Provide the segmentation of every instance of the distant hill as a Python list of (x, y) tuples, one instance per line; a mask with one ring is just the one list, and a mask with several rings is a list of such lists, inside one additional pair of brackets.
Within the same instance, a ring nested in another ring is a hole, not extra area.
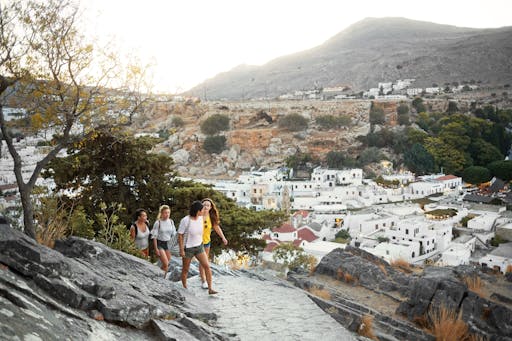
[(512, 27), (493, 29), (462, 28), (400, 18), (367, 18), (350, 26), (321, 45), (311, 49), (275, 59), (262, 66), (241, 65), (227, 72), (222, 73), (189, 90), (186, 94), (213, 99), (241, 99), (274, 96), (295, 90), (342, 85), (350, 85), (354, 91), (376, 87), (378, 82), (391, 81), (398, 79), (414, 78), (418, 81), (413, 86), (430, 86), (434, 83), (442, 84), (446, 82), (479, 80), (486, 84), (498, 85), (512, 82)]

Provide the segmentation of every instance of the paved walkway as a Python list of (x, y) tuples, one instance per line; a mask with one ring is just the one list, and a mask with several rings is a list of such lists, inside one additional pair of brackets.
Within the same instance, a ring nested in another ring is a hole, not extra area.
[[(243, 276), (238, 277), (234, 276), (215, 274), (214, 279), (214, 289), (220, 291), (218, 295), (208, 296), (208, 301), (213, 307), (218, 316), (218, 325), (225, 333), (236, 333), (241, 340), (280, 340), (312, 340), (319, 341), (340, 340), (344, 341), (356, 340), (354, 335), (345, 329), (309, 299), (304, 292), (287, 284)], [(191, 277), (188, 282), (190, 290), (198, 295), (207, 295), (205, 290), (200, 288), (200, 280), (196, 277)]]

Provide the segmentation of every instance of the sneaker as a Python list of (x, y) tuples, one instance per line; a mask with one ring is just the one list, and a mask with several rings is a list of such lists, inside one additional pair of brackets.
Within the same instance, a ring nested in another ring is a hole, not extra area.
[(202, 287), (204, 289), (208, 289), (208, 285), (207, 282), (202, 282), (201, 288)]

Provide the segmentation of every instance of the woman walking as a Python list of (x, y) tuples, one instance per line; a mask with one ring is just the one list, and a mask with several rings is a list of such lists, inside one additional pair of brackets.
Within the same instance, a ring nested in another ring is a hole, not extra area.
[(212, 288), (212, 276), (208, 261), (203, 245), (203, 218), (202, 214), (203, 204), (199, 201), (194, 201), (191, 206), (189, 211), (189, 215), (183, 218), (180, 223), (178, 231), (178, 237), (180, 252), (183, 262), (181, 278), (184, 289), (187, 288), (187, 279), (188, 273), (192, 259), (194, 255), (204, 269), (209, 294), (214, 294), (218, 293)]
[[(228, 243), (227, 239), (226, 239), (220, 226), (220, 218), (218, 210), (216, 206), (213, 201), (209, 198), (205, 198), (200, 202), (204, 205), (202, 210), (204, 227), (203, 236), (203, 245), (208, 261), (209, 259), (209, 254), (211, 246), (211, 235), (212, 227), (220, 238), (221, 238), (224, 245), (227, 245)], [(200, 276), (202, 283), (202, 288), (207, 289), (208, 285), (206, 281), (205, 272), (202, 266), (200, 264), (199, 268)]]
[(147, 212), (143, 209), (137, 209), (135, 213), (135, 221), (130, 228), (130, 235), (135, 245), (146, 258), (150, 257), (149, 256), (149, 236), (150, 234), (147, 221)]
[(176, 229), (173, 221), (170, 217), (170, 209), (168, 205), (163, 205), (159, 208), (159, 212), (157, 216), (157, 219), (154, 224), (151, 233), (153, 237), (154, 248), (156, 254), (159, 258), (161, 262), (161, 267), (164, 272), (164, 279), (167, 273), (169, 264), (171, 258), (171, 254), (169, 249), (168, 242), (173, 238), (176, 233)]

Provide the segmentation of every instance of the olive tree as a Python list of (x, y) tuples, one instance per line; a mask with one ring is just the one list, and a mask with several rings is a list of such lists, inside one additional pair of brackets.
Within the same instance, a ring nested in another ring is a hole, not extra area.
[[(14, 163), (13, 169), (20, 194), (23, 211), (24, 230), (27, 235), (35, 237), (34, 209), (31, 196), (37, 180), (43, 168), (74, 139), (76, 132), (84, 132), (105, 108), (104, 89), (115, 75), (117, 64), (113, 56), (100, 51), (79, 32), (79, 8), (68, 0), (55, 0), (41, 1), (29, 0), (21, 2), (10, 0), (0, 2), (0, 124), (1, 132)], [(26, 134), (34, 134), (41, 130), (49, 130), (55, 133), (53, 141), (47, 150), (41, 156), (30, 174), (24, 176), (22, 169), (28, 160), (23, 160), (15, 147), (13, 125), (5, 120), (3, 108), (8, 105), (24, 107), (28, 113), (22, 128)], [(83, 129), (77, 129), (79, 124), (83, 124)]]

